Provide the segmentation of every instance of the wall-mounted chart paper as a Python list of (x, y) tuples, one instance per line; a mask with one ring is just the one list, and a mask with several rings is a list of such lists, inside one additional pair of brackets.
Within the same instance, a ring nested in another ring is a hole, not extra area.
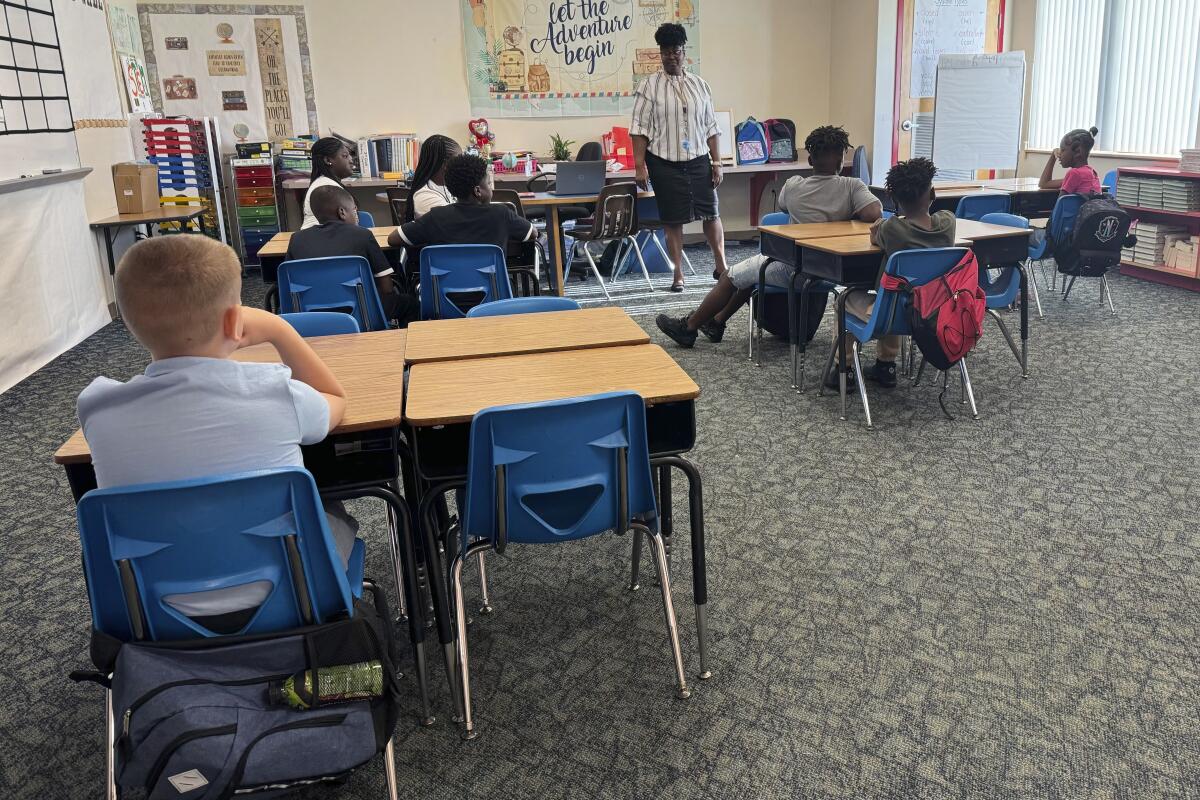
[(987, 0), (917, 0), (913, 20), (910, 98), (933, 97), (935, 89), (936, 74), (939, 58), (943, 54), (976, 54), (984, 52), (987, 26)]
[(1009, 52), (998, 54), (972, 55), (943, 55), (939, 60), (937, 74), (932, 159), (939, 168), (948, 170), (1015, 169), (1020, 154), (1025, 72), (1024, 52)]

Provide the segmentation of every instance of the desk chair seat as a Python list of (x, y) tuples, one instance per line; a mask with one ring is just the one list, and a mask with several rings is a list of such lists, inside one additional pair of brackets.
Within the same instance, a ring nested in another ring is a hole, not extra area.
[[(1009, 347), (1022, 369), (1022, 377), (1028, 377), (1028, 366), (1027, 352), (1018, 348), (1015, 340), (999, 313), (998, 309), (1008, 308), (1019, 300), (1021, 278), (1025, 280), (1027, 287), (1031, 288), (1041, 317), (1041, 306), (1036, 283), (1029, 277), (1028, 260), (1003, 267), (999, 277), (993, 280), (989, 270), (980, 268), (980, 283), (985, 292), (987, 314), (996, 322)], [(984, 216), (981, 221), (985, 223), (1025, 229), (1029, 229), (1029, 221), (1026, 217), (1005, 213), (992, 213)]]
[[(463, 564), (490, 549), (500, 554), (511, 544), (549, 544), (587, 538), (612, 530), (619, 534), (631, 530), (650, 539), (661, 588), (679, 697), (689, 697), (672, 602), (666, 552), (657, 525), (657, 509), (646, 434), (645, 404), (635, 392), (619, 392), (565, 400), (490, 408), (476, 414), (471, 425), (465, 510), (458, 538), (447, 548), (457, 550), (451, 561), (450, 595), (457, 642), (457, 664), (465, 738), (476, 736), (471, 700), (467, 632), (462, 583)], [(640, 538), (635, 538), (635, 557)]]
[(352, 315), (336, 312), (300, 312), (280, 315), (303, 337), (309, 337), (357, 333), (362, 332), (357, 321)]
[[(846, 313), (845, 306), (850, 293), (844, 292), (838, 299), (837, 308), (839, 327), (854, 337), (851, 359), (868, 429), (873, 429), (873, 425), (860, 358), (861, 345), (885, 335), (911, 336), (911, 330), (908, 319), (908, 297), (904, 293), (880, 288), (877, 293), (869, 320), (864, 321)], [(950, 247), (900, 251), (890, 257), (885, 268), (886, 273), (905, 280), (912, 287), (920, 286), (950, 272), (970, 250), (964, 248)], [(979, 419), (965, 357), (958, 362), (964, 394), (969, 399), (973, 418)], [(839, 392), (841, 400), (841, 419), (846, 420), (846, 385), (845, 372), (839, 369)], [(821, 377), (823, 388), (825, 376), (832, 366), (840, 344), (841, 336), (835, 336), (826, 368)]]
[(346, 312), (355, 318), (362, 330), (371, 331), (386, 330), (389, 326), (368, 262), (363, 256), (339, 256), (286, 261), (279, 266), (277, 275), (280, 313), (309, 312)]
[[(635, 236), (638, 230), (637, 187), (631, 182), (607, 184), (601, 191), (597, 199), (595, 214), (590, 224), (576, 223), (571, 234), (577, 245), (581, 247), (590, 267), (606, 298), (611, 298), (588, 245), (594, 242), (627, 241), (632, 245), (643, 275), (650, 289), (654, 289), (640, 246)], [(570, 265), (568, 261), (564, 271), (569, 272)], [(568, 277), (564, 273), (564, 283)]]
[(571, 298), (555, 296), (537, 296), (535, 297), (519, 297), (480, 304), (470, 309), (467, 314), (468, 318), (537, 313), (580, 309), (579, 303)]

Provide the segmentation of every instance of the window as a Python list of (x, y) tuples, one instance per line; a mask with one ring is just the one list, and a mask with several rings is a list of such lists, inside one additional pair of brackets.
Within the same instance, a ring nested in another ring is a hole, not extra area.
[(1177, 156), (1180, 149), (1196, 146), (1200, 112), (1200, 3), (1195, 0), (1038, 0), (1037, 9), (1032, 96), (1029, 115), (1028, 147), (1043, 149), (1056, 148), (1064, 132), (1094, 125), (1100, 129), (1097, 150)]

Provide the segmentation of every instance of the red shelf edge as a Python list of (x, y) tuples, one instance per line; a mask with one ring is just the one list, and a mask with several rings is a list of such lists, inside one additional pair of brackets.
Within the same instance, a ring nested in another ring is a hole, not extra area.
[(1122, 205), (1121, 207), (1130, 212), (1135, 212), (1160, 215), (1169, 216), (1200, 222), (1200, 211), (1184, 212), (1138, 206)]
[(1200, 279), (1179, 273), (1136, 264), (1122, 260), (1120, 264), (1120, 273), (1124, 275), (1160, 284), (1167, 285), (1192, 291), (1200, 292)]

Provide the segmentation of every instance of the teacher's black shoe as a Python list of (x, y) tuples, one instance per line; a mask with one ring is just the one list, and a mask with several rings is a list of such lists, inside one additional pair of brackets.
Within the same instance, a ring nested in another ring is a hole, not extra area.
[(689, 329), (686, 316), (681, 318), (673, 318), (665, 314), (661, 314), (656, 317), (656, 325), (661, 331), (681, 346), (687, 348), (693, 348), (697, 337), (697, 333)]

